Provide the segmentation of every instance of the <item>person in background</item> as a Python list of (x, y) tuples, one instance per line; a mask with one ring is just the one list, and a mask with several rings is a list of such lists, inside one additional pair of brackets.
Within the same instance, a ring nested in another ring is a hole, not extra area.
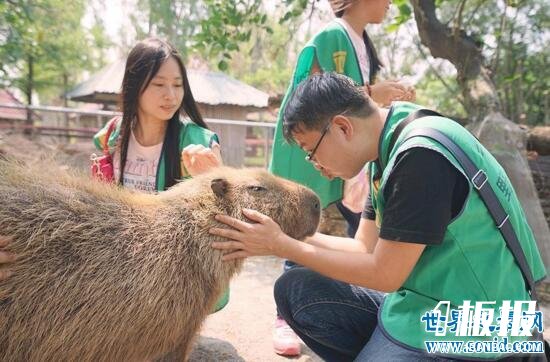
[[(353, 237), (359, 224), (362, 207), (365, 203), (368, 187), (365, 174), (360, 174), (344, 182), (341, 178), (333, 177), (326, 169), (316, 167), (306, 159), (306, 153), (296, 146), (288, 143), (284, 140), (282, 131), (284, 111), (289, 98), (299, 83), (314, 73), (334, 71), (349, 77), (358, 85), (364, 85), (367, 92), (374, 101), (383, 106), (389, 106), (392, 101), (401, 100), (412, 101), (415, 97), (415, 89), (395, 81), (377, 81), (377, 76), (382, 67), (375, 48), (365, 29), (368, 24), (380, 24), (389, 8), (391, 0), (329, 0), (331, 6), (336, 18), (310, 40), (300, 52), (291, 82), (280, 107), (273, 145), (270, 171), (277, 175), (304, 185), (315, 191), (320, 198), (323, 209), (334, 202), (348, 224), (348, 236)], [(298, 339), (281, 317), (277, 316), (273, 333), (273, 345), (276, 353), (289, 356), (300, 354), (300, 344)], [(285, 261), (284, 267), (285, 271), (292, 267), (293, 263)]]
[[(158, 38), (148, 38), (136, 44), (129, 54), (126, 64), (121, 93), (122, 117), (116, 117), (109, 121), (94, 137), (94, 143), (102, 152), (106, 147), (113, 155), (115, 180), (120, 186), (144, 192), (156, 192), (165, 190), (183, 178), (197, 175), (222, 164), (218, 136), (209, 130), (200, 113), (194, 99), (188, 82), (187, 73), (180, 56), (170, 44)], [(111, 122), (115, 122), (114, 130), (108, 135)]]

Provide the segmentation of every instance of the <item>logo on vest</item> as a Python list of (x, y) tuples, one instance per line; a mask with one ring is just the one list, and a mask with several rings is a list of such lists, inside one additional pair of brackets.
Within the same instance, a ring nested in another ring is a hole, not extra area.
[(506, 178), (501, 175), (500, 174), (497, 180), (497, 185), (498, 189), (502, 192), (507, 201), (510, 202), (510, 198), (512, 193), (512, 189), (511, 188), (506, 180)]
[[(498, 308), (495, 301), (472, 302), (467, 300), (456, 309), (452, 309), (450, 301), (440, 301), (433, 310), (428, 311), (419, 319), (424, 325), (424, 331), (437, 337), (452, 335), (463, 338), (451, 341), (440, 339), (424, 342), (426, 349), (429, 353), (454, 353), (458, 354), (485, 353), (544, 353), (544, 343), (540, 340), (529, 338), (543, 333), (543, 313), (536, 308), (536, 301), (515, 301), (505, 300)], [(475, 337), (470, 340), (465, 340), (464, 337)], [(520, 337), (514, 339), (508, 337)]]
[(338, 73), (344, 73), (344, 68), (347, 52), (345, 51), (338, 51), (333, 53), (333, 59), (335, 67), (335, 71)]
[(515, 301), (513, 305), (510, 301), (504, 301), (499, 308), (499, 315), (495, 320), (495, 310), (496, 302), (477, 302), (473, 306), (471, 301), (467, 300), (457, 309), (450, 309), (450, 301), (440, 301), (433, 310), (427, 312), (420, 318), (425, 325), (425, 331), (434, 333), (438, 336), (445, 336), (448, 332), (453, 333), (457, 336), (489, 336), (495, 332), (500, 336), (532, 336), (532, 330), (537, 328), (538, 332), (543, 332), (543, 325), (542, 312), (536, 310), (536, 301)]

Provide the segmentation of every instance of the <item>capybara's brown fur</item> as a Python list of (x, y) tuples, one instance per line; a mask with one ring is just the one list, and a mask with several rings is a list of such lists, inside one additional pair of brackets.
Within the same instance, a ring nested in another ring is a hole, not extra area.
[(14, 237), (8, 248), (19, 256), (11, 268), (14, 275), (0, 283), (0, 359), (8, 361), (142, 361), (158, 358), (175, 349), (187, 351), (192, 340), (222, 291), (239, 269), (242, 262), (221, 262), (222, 252), (211, 248), (210, 242), (223, 239), (208, 234), (209, 228), (222, 225), (214, 220), (215, 214), (224, 213), (243, 219), (241, 208), (252, 208), (270, 216), (291, 236), (301, 239), (314, 233), (319, 221), (319, 200), (310, 190), (258, 170), (221, 168), (177, 185), (165, 192), (155, 195), (139, 194), (45, 167), (40, 169), (0, 159), (0, 233)]

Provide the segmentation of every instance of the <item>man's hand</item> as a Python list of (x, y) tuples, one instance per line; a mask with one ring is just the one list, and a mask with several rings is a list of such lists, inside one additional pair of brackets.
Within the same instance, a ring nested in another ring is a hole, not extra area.
[(6, 279), (13, 273), (8, 269), (6, 267), (8, 263), (14, 262), (16, 259), (15, 254), (4, 251), (3, 248), (11, 242), (11, 238), (4, 236), (0, 235), (0, 280)]
[(256, 223), (250, 223), (239, 220), (226, 215), (217, 215), (216, 220), (228, 225), (234, 229), (212, 228), (209, 233), (229, 239), (228, 241), (218, 242), (211, 243), (213, 248), (227, 251), (222, 260), (231, 260), (251, 256), (272, 255), (279, 256), (279, 252), (287, 235), (283, 233), (279, 225), (269, 217), (255, 210), (243, 209), (243, 215)]

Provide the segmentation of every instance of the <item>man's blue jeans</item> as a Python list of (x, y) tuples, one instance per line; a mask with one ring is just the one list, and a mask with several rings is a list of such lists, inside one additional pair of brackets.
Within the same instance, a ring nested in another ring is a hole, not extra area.
[(324, 360), (329, 361), (439, 361), (446, 360), (430, 355), (410, 350), (400, 346), (387, 338), (378, 327), (377, 317), (379, 308), (384, 297), (383, 293), (330, 279), (301, 266), (296, 266), (286, 271), (275, 283), (274, 294), (279, 314), (305, 343), (310, 348)]

